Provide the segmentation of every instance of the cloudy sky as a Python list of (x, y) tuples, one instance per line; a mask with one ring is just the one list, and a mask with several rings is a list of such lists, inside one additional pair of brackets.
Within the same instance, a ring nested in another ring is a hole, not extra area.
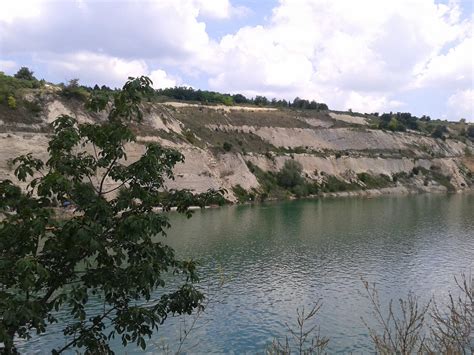
[(351, 109), (363, 112), (384, 111), (408, 111), (418, 115), (427, 114), (433, 117), (457, 120), (462, 117), (473, 121), (474, 85), (473, 0), (163, 0), (0, 0), (0, 71), (12, 74), (21, 66), (29, 66), (36, 76), (54, 82), (64, 82), (75, 77), (87, 85), (121, 86), (128, 76), (149, 75), (157, 87), (184, 85), (217, 91), (291, 99), (297, 96), (324, 102), (334, 109)]

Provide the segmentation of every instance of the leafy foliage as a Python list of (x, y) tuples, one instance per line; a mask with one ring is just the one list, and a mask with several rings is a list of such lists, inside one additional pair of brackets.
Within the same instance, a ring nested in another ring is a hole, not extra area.
[[(259, 198), (261, 200), (268, 198), (274, 198), (281, 199), (293, 195), (297, 197), (305, 197), (309, 195), (316, 195), (319, 191), (319, 185), (315, 182), (309, 182), (304, 178), (301, 164), (294, 160), (287, 160), (281, 170), (275, 173), (261, 170), (259, 167), (247, 161), (247, 165), (249, 169), (257, 178), (261, 186)], [(240, 197), (238, 193), (236, 197)]]
[(0, 71), (0, 103), (4, 103), (8, 104), (8, 97), (10, 96), (15, 97), (18, 91), (24, 89), (28, 89), (38, 87), (41, 83), (35, 80), (30, 80), (18, 79), (18, 78), (6, 75)]
[(440, 126), (436, 126), (436, 127), (432, 133), (432, 137), (435, 138), (443, 139), (444, 141), (445, 137), (444, 134), (448, 132), (447, 127), (444, 125), (438, 125)]
[(466, 133), (468, 137), (471, 137), (469, 138), (474, 139), (474, 125), (470, 125), (467, 129)]
[[(188, 207), (192, 205), (203, 206), (220, 194), (221, 190), (195, 195), (186, 190), (171, 190), (163, 194), (165, 179), (173, 179), (173, 166), (185, 158), (179, 152), (153, 144), (148, 145), (145, 152), (137, 161), (127, 164), (125, 145), (136, 140), (129, 123), (141, 120), (140, 101), (151, 89), (151, 80), (145, 77), (128, 80), (121, 91), (115, 92), (112, 97), (93, 95), (88, 108), (101, 112), (113, 100), (107, 121), (100, 124), (79, 124), (74, 118), (63, 115), (53, 122), (53, 135), (48, 146), (49, 160), (43, 161), (30, 154), (18, 157), (13, 161), (17, 179), (29, 183), (26, 193), (10, 180), (0, 181), (0, 342), (5, 343), (5, 353), (15, 352), (15, 337), (29, 339), (31, 331), (44, 332), (49, 324), (56, 321), (54, 311), (66, 307), (73, 322), (63, 330), (69, 340), (62, 349), (55, 349), (52, 353), (60, 353), (72, 347), (85, 348), (86, 354), (99, 353), (112, 353), (107, 340), (120, 335), (123, 345), (133, 342), (145, 349), (146, 345), (145, 336), (149, 337), (166, 319), (169, 314), (189, 313), (200, 307), (204, 295), (192, 286), (198, 279), (195, 262), (177, 260), (174, 250), (159, 240), (170, 226), (167, 216), (155, 208), (167, 211), (176, 205), (178, 212), (191, 216)], [(183, 283), (174, 290), (163, 292), (157, 300), (153, 293), (157, 288), (165, 286), (165, 278), (175, 274)], [(67, 201), (75, 207), (75, 213), (61, 219), (54, 215), (52, 207)], [(100, 297), (103, 301), (103, 311), (92, 315), (86, 306), (90, 297)]]
[(291, 188), (304, 183), (304, 178), (302, 175), (302, 165), (298, 162), (294, 160), (286, 160), (283, 167), (278, 174), (278, 182), (280, 186), (287, 188)]
[(321, 188), (323, 192), (330, 192), (351, 191), (358, 190), (362, 187), (361, 186), (355, 183), (349, 183), (343, 180), (342, 180), (335, 176), (330, 175), (326, 175), (324, 179), (324, 183), (322, 184), (322, 188)]
[(71, 79), (68, 84), (64, 86), (61, 92), (61, 95), (69, 99), (74, 98), (81, 101), (86, 101), (89, 95), (87, 88), (79, 85), (79, 79)]
[(258, 95), (254, 98), (248, 98), (241, 94), (224, 94), (216, 92), (203, 90), (196, 90), (190, 87), (176, 87), (172, 88), (158, 89), (155, 94), (179, 100), (188, 101), (197, 101), (203, 103), (210, 103), (223, 104), (229, 106), (236, 104), (250, 104), (260, 106), (285, 107), (292, 107), (301, 109), (324, 110), (328, 110), (328, 106), (325, 104), (298, 98), (298, 97), (294, 99), (293, 103), (283, 99), (278, 100), (274, 98), (270, 100), (264, 96)]
[(34, 72), (29, 69), (30, 68), (25, 67), (21, 67), (18, 71), (14, 76), (15, 78), (25, 80), (32, 81), (36, 81), (37, 79), (33, 76)]
[(311, 101), (303, 99), (301, 99), (298, 97), (296, 98), (295, 98), (291, 106), (297, 108), (308, 109), (322, 111), (328, 110), (328, 106), (326, 104), (322, 103), (317, 103), (315, 100)]
[(9, 95), (7, 99), (7, 103), (8, 107), (12, 109), (16, 109), (17, 108), (16, 99), (13, 97), (15, 96)]
[(383, 174), (377, 175), (373, 175), (363, 172), (365, 173), (361, 173), (357, 174), (358, 179), (363, 182), (366, 188), (372, 189), (376, 189), (383, 188), (391, 185), (391, 180), (389, 176)]

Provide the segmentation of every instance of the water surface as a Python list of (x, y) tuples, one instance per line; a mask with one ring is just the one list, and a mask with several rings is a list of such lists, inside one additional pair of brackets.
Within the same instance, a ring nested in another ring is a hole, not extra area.
[[(191, 353), (263, 352), (274, 337), (284, 337), (287, 333), (285, 323), (295, 324), (296, 307), (307, 306), (322, 298), (323, 306), (318, 320), (322, 335), (330, 337), (329, 352), (367, 352), (373, 350), (361, 317), (370, 320), (370, 306), (363, 294), (361, 278), (376, 283), (383, 303), (391, 299), (405, 296), (412, 290), (424, 301), (434, 295), (441, 300), (454, 287), (454, 275), (472, 271), (474, 264), (474, 194), (460, 195), (424, 195), (405, 197), (386, 197), (370, 199), (354, 198), (292, 201), (251, 206), (234, 206), (196, 212), (190, 220), (176, 214), (171, 215), (172, 228), (166, 241), (184, 258), (190, 257), (200, 260), (203, 286), (210, 285), (212, 301), (182, 349)], [(159, 352), (163, 344), (169, 344), (171, 350), (175, 349), (183, 325), (182, 318), (171, 318), (148, 344), (149, 353)], [(25, 344), (21, 351), (43, 351), (64, 342), (56, 325), (50, 332)], [(216, 283), (223, 274), (225, 278), (225, 284), (216, 292)], [(139, 349), (129, 345), (126, 353), (142, 353)], [(125, 352), (117, 340), (115, 346), (117, 353)]]

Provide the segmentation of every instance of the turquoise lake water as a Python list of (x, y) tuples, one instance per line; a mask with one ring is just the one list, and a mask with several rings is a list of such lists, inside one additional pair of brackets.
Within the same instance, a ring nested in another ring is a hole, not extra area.
[[(361, 317), (370, 322), (370, 306), (364, 294), (361, 278), (376, 283), (382, 302), (406, 296), (409, 291), (414, 291), (423, 302), (434, 296), (441, 301), (454, 288), (454, 276), (464, 272), (472, 272), (474, 267), (474, 194), (458, 195), (423, 195), (403, 197), (384, 197), (371, 199), (351, 198), (291, 201), (250, 206), (233, 206), (196, 212), (190, 220), (177, 214), (171, 214), (172, 228), (166, 240), (182, 258), (193, 257), (201, 262), (202, 287), (211, 294), (212, 300), (181, 349), (188, 353), (262, 353), (274, 337), (281, 339), (288, 334), (285, 324), (294, 325), (297, 307), (308, 307), (321, 298), (323, 305), (316, 321), (320, 326), (321, 334), (330, 338), (328, 353), (364, 352), (374, 351)], [(173, 353), (176, 349), (184, 318), (170, 318), (148, 343), (147, 353), (159, 353), (165, 343)], [(64, 323), (52, 326), (46, 334), (34, 338), (19, 347), (22, 352), (47, 353), (52, 347), (65, 343), (60, 329), (68, 319), (63, 316)], [(117, 353), (143, 353), (133, 345), (123, 349), (117, 339), (113, 345)], [(216, 286), (222, 276), (225, 280), (222, 287)], [(92, 304), (91, 308), (99, 308), (101, 304)], [(193, 317), (188, 317), (184, 320), (189, 324)]]

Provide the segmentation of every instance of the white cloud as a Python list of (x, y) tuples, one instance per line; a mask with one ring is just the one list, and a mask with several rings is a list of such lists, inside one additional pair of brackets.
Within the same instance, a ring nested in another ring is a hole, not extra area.
[(8, 60), (0, 60), (0, 71), (6, 72), (4, 71), (6, 71), (10, 72), (19, 67), (14, 61)]
[(448, 107), (451, 112), (458, 116), (453, 119), (465, 118), (469, 121), (474, 122), (474, 89), (470, 89), (466, 90), (461, 90), (450, 96), (448, 100)]
[[(85, 81), (121, 85), (128, 75), (151, 74), (159, 86), (173, 86), (191, 78), (196, 82), (206, 80), (211, 89), (255, 95), (260, 94), (291, 99), (298, 96), (325, 102), (331, 107), (368, 111), (390, 110), (400, 108), (417, 111), (417, 107), (409, 107), (406, 99), (413, 90), (442, 93), (446, 101), (457, 92), (472, 89), (473, 63), (472, 16), (463, 16), (458, 0), (439, 3), (434, 0), (279, 0), (268, 19), (262, 25), (246, 26), (224, 36), (218, 42), (207, 30), (250, 11), (236, 5), (230, 0), (170, 0), (150, 1), (132, 0), (115, 2), (92, 0), (61, 1), (25, 0), (0, 2), (0, 59), (5, 62), (28, 56), (45, 64), (51, 73), (69, 78), (76, 76)], [(163, 72), (164, 67), (178, 76)], [(214, 21), (212, 26), (206, 26), (209, 21)]]
[(463, 39), (458, 45), (451, 48), (446, 54), (442, 54), (435, 56), (429, 61), (424, 69), (420, 73), (415, 83), (416, 86), (421, 87), (439, 85), (445, 87), (451, 87), (455, 88), (472, 86), (473, 81), (474, 63), (474, 41), (472, 35)]
[(44, 61), (50, 71), (57, 73), (61, 73), (65, 80), (75, 78), (80, 78), (81, 82), (90, 83), (101, 83), (106, 82), (110, 85), (119, 87), (126, 81), (129, 76), (137, 76), (142, 75), (148, 72), (148, 68), (146, 64), (143, 60), (126, 60), (115, 57), (89, 52), (80, 52), (58, 56), (54, 55), (43, 57), (39, 60)]
[[(206, 50), (210, 43), (204, 22), (198, 20), (200, 5), (193, 0), (127, 1), (98, 1), (94, 0), (70, 1), (31, 1), (26, 2), (33, 16), (12, 15), (10, 21), (0, 19), (0, 33), (2, 40), (2, 55), (9, 55), (21, 52), (28, 53), (54, 52), (59, 53), (82, 51), (99, 52), (122, 58), (159, 59), (163, 61), (177, 62)], [(21, 13), (20, 7), (15, 7), (14, 15)], [(0, 3), (14, 3), (7, 0)]]
[(142, 60), (125, 60), (120, 58), (89, 52), (79, 52), (60, 56), (52, 55), (45, 58), (39, 59), (45, 62), (51, 72), (59, 73), (64, 79), (64, 81), (74, 78), (80, 78), (81, 82), (91, 85), (106, 83), (111, 86), (116, 87), (121, 87), (128, 77), (135, 77), (143, 75), (149, 76), (152, 79), (154, 88), (174, 87), (178, 84), (178, 80), (170, 76), (163, 69), (150, 70), (147, 64)]
[(195, 0), (195, 4), (199, 10), (199, 15), (207, 18), (216, 19), (228, 19), (235, 16), (240, 17), (244, 16), (248, 14), (250, 10), (243, 6), (233, 6), (229, 0)]
[(149, 75), (150, 78), (153, 82), (153, 86), (155, 89), (164, 88), (174, 87), (178, 85), (178, 81), (174, 78), (169, 76), (164, 70), (159, 69), (152, 71)]
[(368, 112), (368, 113), (392, 110), (395, 110), (403, 106), (403, 103), (395, 100), (389, 100), (386, 96), (376, 95), (363, 95), (359, 93), (355, 92), (350, 92), (345, 102), (344, 107), (346, 109), (351, 109), (358, 112)]
[(34, 17), (38, 17), (40, 14), (39, 6), (40, 4), (40, 0), (32, 0), (12, 1), (6, 0), (0, 2), (0, 22), (12, 23), (17, 19), (23, 18), (26, 19)]
[[(272, 92), (279, 96), (291, 97), (295, 92), (315, 98), (321, 98), (330, 105), (350, 105), (363, 111), (400, 108), (401, 103), (395, 98), (402, 92), (414, 87), (426, 87), (431, 84), (426, 80), (422, 83), (419, 77), (424, 68), (435, 65), (442, 50), (457, 42), (466, 42), (470, 23), (461, 21), (459, 6), (453, 1), (447, 5), (437, 4), (432, 0), (356, 0), (280, 0), (267, 26), (243, 27), (234, 34), (225, 36), (215, 48), (211, 69), (202, 68), (210, 74), (209, 85), (215, 89), (220, 90)], [(460, 47), (449, 68), (459, 71), (457, 77), (467, 81), (472, 80), (472, 70), (467, 70), (467, 66), (460, 63), (472, 63), (472, 54), (466, 53), (469, 48)], [(433, 72), (440, 73), (435, 67)]]

